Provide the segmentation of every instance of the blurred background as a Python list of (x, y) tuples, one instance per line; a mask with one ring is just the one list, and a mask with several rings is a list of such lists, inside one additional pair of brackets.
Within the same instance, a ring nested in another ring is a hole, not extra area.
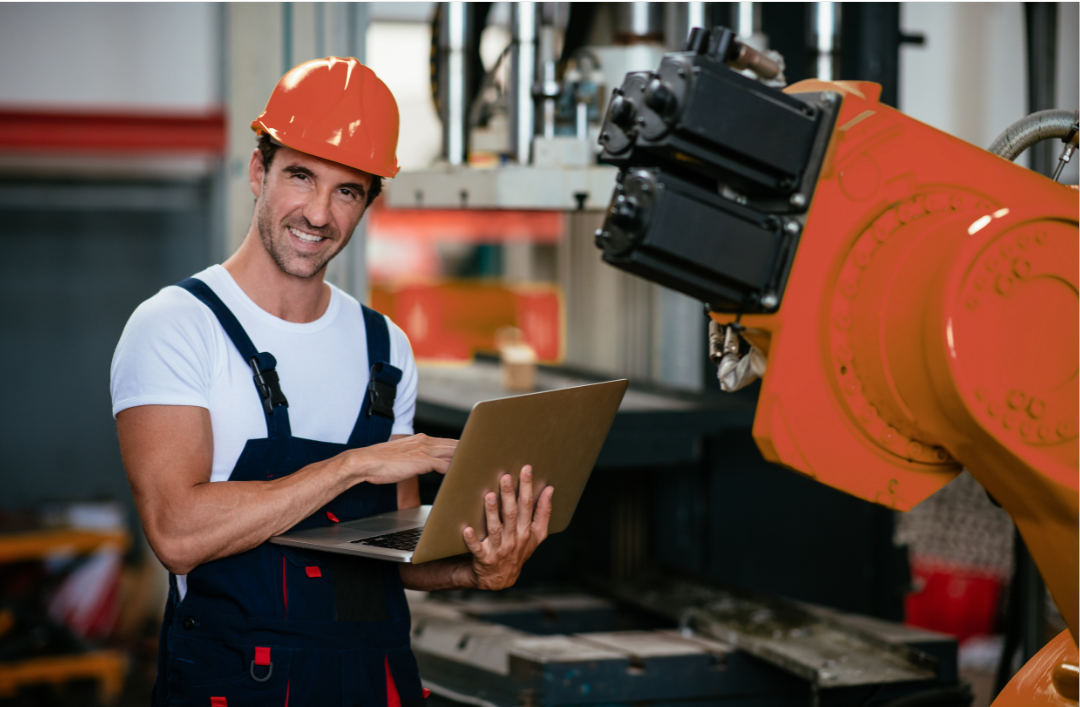
[[(679, 571), (762, 592), (949, 634), (958, 644), (957, 663), (982, 704), (1060, 622), (1005, 515), (966, 474), (902, 518), (763, 462), (750, 435), (756, 388), (722, 396), (706, 354), (706, 322), (700, 303), (602, 265), (591, 240), (610, 199), (615, 169), (597, 164), (597, 137), (608, 97), (628, 70), (653, 70), (664, 52), (678, 50), (691, 26), (726, 25), (750, 42), (783, 54), (789, 83), (812, 77), (873, 80), (883, 85), (883, 101), (938, 129), (983, 148), (1015, 120), (1044, 107), (1075, 109), (1079, 100), (1077, 3), (190, 3), (0, 3), (0, 221), (0, 362), (7, 401), (0, 409), (0, 704), (147, 704), (167, 577), (143, 539), (121, 462), (109, 403), (109, 363), (123, 326), (134, 308), (156, 291), (227, 257), (243, 240), (253, 212), (246, 167), (255, 142), (249, 127), (283, 72), (301, 61), (328, 55), (357, 56), (387, 82), (401, 109), (400, 175), (362, 221), (350, 247), (328, 267), (329, 281), (393, 318), (408, 334), (422, 369), (417, 431), (457, 435), (473, 400), (505, 389), (497, 359), (524, 348), (526, 388), (629, 376), (639, 397), (635, 414), (621, 414), (571, 531), (548, 542), (522, 577), (520, 593), (581, 591), (658, 570)], [(1043, 171), (1056, 160), (1058, 148), (1048, 144), (1017, 162)], [(600, 492), (604, 477), (627, 481), (611, 497)], [(1060, 180), (1077, 184), (1077, 159)], [(425, 503), (438, 490), (425, 481)]]

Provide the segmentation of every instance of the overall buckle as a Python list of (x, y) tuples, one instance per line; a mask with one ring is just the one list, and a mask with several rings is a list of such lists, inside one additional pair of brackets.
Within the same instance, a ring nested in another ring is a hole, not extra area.
[(281, 389), (278, 375), (275, 368), (261, 369), (258, 356), (254, 356), (249, 359), (249, 363), (254, 373), (253, 379), (262, 401), (266, 415), (272, 415), (275, 407), (283, 406), (288, 408), (288, 402)]
[(379, 362), (371, 366), (371, 377), (368, 388), (369, 402), (367, 416), (378, 415), (388, 419), (392, 422), (395, 418), (393, 408), (396, 398), (396, 385), (379, 380), (378, 375), (383, 371), (383, 364)]

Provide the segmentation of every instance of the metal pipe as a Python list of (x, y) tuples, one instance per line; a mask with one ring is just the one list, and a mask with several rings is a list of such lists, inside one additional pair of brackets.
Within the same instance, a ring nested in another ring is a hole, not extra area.
[(817, 2), (814, 9), (814, 26), (816, 50), (816, 77), (821, 80), (831, 81), (837, 78), (839, 63), (838, 57), (839, 43), (840, 10), (839, 3), (831, 2)]
[(511, 5), (512, 44), (509, 113), (511, 129), (511, 152), (520, 164), (528, 164), (531, 160), (531, 151), (533, 136), (535, 132), (535, 110), (532, 92), (535, 69), (536, 42), (537, 38), (536, 2), (518, 2)]
[(444, 142), (446, 159), (452, 165), (460, 165), (466, 161), (467, 123), (467, 105), (465, 63), (465, 52), (467, 36), (466, 2), (448, 2), (443, 7), (440, 31), (446, 65), (445, 77)]
[(705, 15), (705, 2), (687, 2), (687, 30), (699, 27), (707, 29)]
[(759, 30), (755, 25), (755, 3), (741, 1), (737, 3), (737, 33), (741, 38), (750, 38)]
[(664, 30), (664, 4), (654, 2), (622, 2), (614, 3), (615, 11), (615, 32), (616, 42), (622, 44), (632, 44), (643, 42), (662, 41)]
[(1028, 148), (1042, 141), (1056, 138), (1060, 139), (1068, 136), (1076, 119), (1075, 111), (1060, 109), (1053, 109), (1036, 112), (1012, 124), (995, 139), (987, 150), (1012, 162)]

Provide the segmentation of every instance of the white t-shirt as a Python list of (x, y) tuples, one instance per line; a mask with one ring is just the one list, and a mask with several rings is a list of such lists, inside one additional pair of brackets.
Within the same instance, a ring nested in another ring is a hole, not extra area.
[[(227, 481), (248, 439), (267, 438), (266, 420), (250, 369), (209, 308), (181, 287), (165, 287), (133, 312), (116, 347), (111, 368), (111, 388), (114, 416), (125, 409), (143, 405), (182, 405), (202, 407), (210, 411), (214, 445), (211, 481)], [(370, 377), (364, 321), (359, 302), (331, 284), (331, 301), (324, 315), (311, 323), (290, 323), (269, 314), (250, 299), (221, 265), (215, 265), (194, 276), (207, 284), (237, 318), (258, 351), (271, 353), (276, 359), (281, 388), (288, 401), (288, 413), (293, 436), (334, 443), (346, 443), (357, 419)], [(388, 319), (391, 345), (390, 364), (403, 371), (394, 406), (393, 434), (412, 434), (418, 375), (406, 335)]]

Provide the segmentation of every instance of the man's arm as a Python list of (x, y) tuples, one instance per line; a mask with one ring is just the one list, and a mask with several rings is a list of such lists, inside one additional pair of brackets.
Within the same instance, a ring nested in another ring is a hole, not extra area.
[(199, 406), (147, 406), (129, 408), (117, 414), (117, 426), (124, 465), (146, 536), (156, 555), (171, 572), (182, 575), (205, 562), (246, 551), (291, 528), (347, 489), (363, 481), (379, 484), (396, 483), (433, 470), (444, 474), (458, 442), (417, 435), (346, 452), (276, 480), (210, 482), (213, 454), (213, 440), (209, 411)]
[(519, 491), (515, 493), (512, 477), (507, 473), (500, 479), (501, 519), (497, 495), (489, 492), (484, 499), (485, 512), (488, 537), (480, 542), (473, 528), (468, 527), (463, 530), (464, 539), (472, 555), (469, 559), (454, 558), (415, 565), (408, 564), (399, 566), (405, 588), (427, 591), (468, 588), (496, 590), (512, 586), (518, 577), (524, 563), (547, 536), (552, 509), (553, 486), (545, 488), (536, 500), (532, 483), (532, 467), (524, 466), (519, 477)]

